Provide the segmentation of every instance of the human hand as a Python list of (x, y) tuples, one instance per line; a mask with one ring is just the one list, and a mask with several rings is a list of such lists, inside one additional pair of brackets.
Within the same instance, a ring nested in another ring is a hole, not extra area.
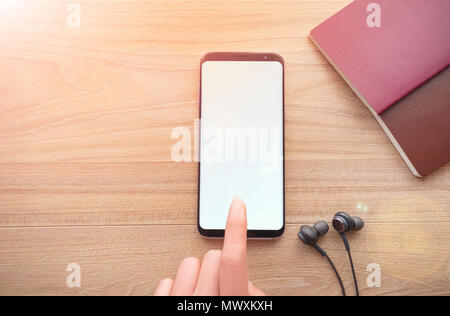
[(183, 260), (179, 267), (175, 280), (169, 279), (165, 279), (160, 282), (155, 292), (154, 296), (249, 296), (261, 296), (265, 295), (262, 291), (255, 287), (248, 279), (247, 256), (247, 224), (246, 207), (243, 201), (239, 197), (235, 197), (229, 211), (224, 240), (223, 250), (210, 250), (205, 256), (201, 264), (197, 258), (187, 258)]

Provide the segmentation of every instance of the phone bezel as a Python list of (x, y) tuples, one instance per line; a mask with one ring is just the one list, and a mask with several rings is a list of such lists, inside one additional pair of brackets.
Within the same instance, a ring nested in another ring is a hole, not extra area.
[[(271, 62), (276, 61), (281, 63), (283, 74), (283, 80), (282, 84), (283, 88), (283, 120), (282, 124), (283, 142), (283, 224), (281, 230), (248, 230), (247, 234), (248, 238), (263, 239), (271, 239), (280, 237), (285, 232), (285, 150), (285, 71), (284, 60), (280, 55), (273, 53), (255, 53), (233, 52), (212, 52), (206, 54), (201, 58), (200, 67), (200, 79), (199, 102), (199, 118), (202, 119), (202, 68), (204, 63), (208, 61), (252, 61)], [(197, 218), (198, 231), (202, 236), (210, 238), (224, 238), (224, 230), (217, 230), (203, 229), (200, 224), (200, 183), (201, 163), (199, 158), (198, 167), (198, 171)], [(201, 126), (199, 126), (199, 132), (198, 137), (201, 137)], [(200, 144), (199, 140), (199, 157), (201, 152)]]

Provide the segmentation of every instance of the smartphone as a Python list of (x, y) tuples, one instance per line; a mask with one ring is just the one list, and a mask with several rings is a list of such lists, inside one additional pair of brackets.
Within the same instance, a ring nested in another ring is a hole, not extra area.
[(247, 205), (248, 238), (276, 238), (282, 235), (285, 227), (284, 150), (284, 62), (281, 56), (271, 53), (208, 53), (201, 59), (200, 90), (199, 174), (198, 187), (198, 227), (200, 234), (206, 237), (223, 237), (230, 205), (235, 196), (241, 197)]

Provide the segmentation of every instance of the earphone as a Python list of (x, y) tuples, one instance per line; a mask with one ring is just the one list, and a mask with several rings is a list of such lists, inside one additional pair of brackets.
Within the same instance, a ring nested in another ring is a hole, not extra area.
[[(350, 260), (351, 267), (357, 296), (359, 296), (359, 291), (349, 243), (345, 233), (352, 231), (360, 231), (364, 226), (364, 221), (358, 217), (353, 217), (344, 212), (339, 212), (335, 214), (332, 223), (333, 227), (340, 235), (343, 241)], [(305, 225), (301, 227), (298, 236), (303, 243), (314, 248), (323, 256), (327, 259), (334, 271), (340, 284), (343, 296), (346, 296), (345, 289), (341, 278), (333, 262), (326, 252), (321, 247), (317, 245), (319, 238), (327, 234), (329, 230), (328, 223), (321, 221), (316, 223), (313, 227)]]
[(329, 227), (327, 223), (322, 221), (316, 223), (313, 227), (305, 225), (301, 227), (300, 231), (298, 234), (299, 239), (305, 244), (312, 247), (317, 250), (320, 254), (326, 258), (333, 269), (338, 279), (342, 292), (343, 296), (347, 296), (346, 295), (345, 289), (341, 278), (334, 264), (331, 259), (328, 255), (321, 247), (317, 245), (319, 238), (325, 235), (329, 231)]
[(313, 227), (307, 226), (302, 226), (300, 231), (299, 233), (299, 237), (305, 244), (313, 246), (317, 244), (319, 237), (324, 236), (329, 231), (329, 227), (327, 223), (323, 221), (321, 221), (316, 223)]
[(352, 217), (348, 214), (344, 212), (339, 212), (335, 214), (335, 215), (332, 222), (333, 228), (340, 234), (351, 231), (357, 231), (361, 230), (364, 226), (364, 221), (359, 217)]

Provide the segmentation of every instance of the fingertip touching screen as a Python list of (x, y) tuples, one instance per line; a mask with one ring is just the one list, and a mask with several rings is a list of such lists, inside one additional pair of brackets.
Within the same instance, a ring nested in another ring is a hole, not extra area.
[(241, 196), (247, 207), (248, 230), (278, 231), (284, 227), (284, 114), (283, 63), (276, 61), (207, 61), (202, 64), (201, 97), (199, 203), (199, 226), (205, 230), (224, 230), (230, 205), (235, 196)]

